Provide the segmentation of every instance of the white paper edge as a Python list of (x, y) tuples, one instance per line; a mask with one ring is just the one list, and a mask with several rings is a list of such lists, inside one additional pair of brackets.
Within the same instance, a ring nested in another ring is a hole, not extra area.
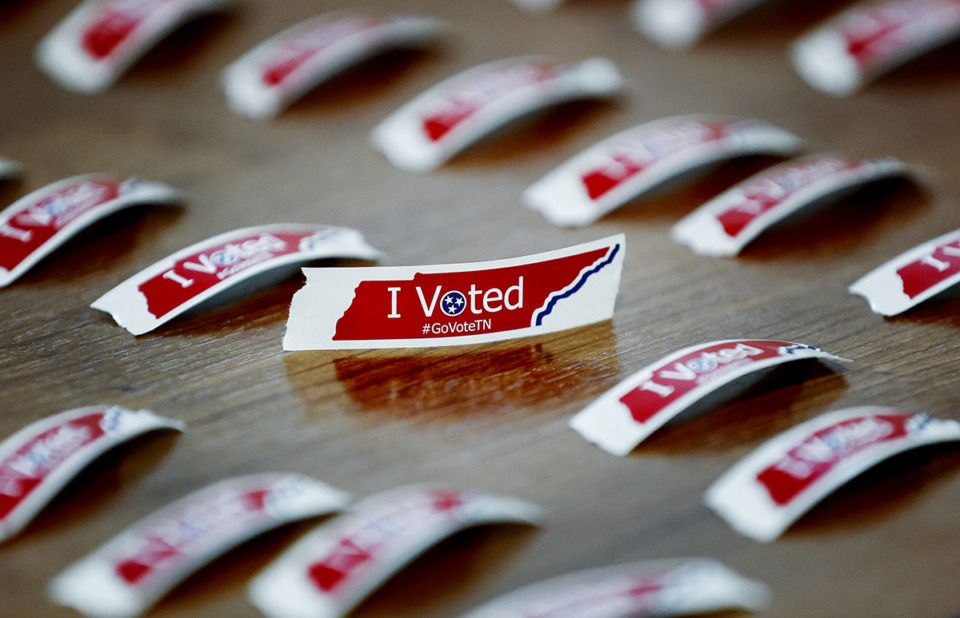
[(682, 49), (691, 47), (710, 32), (765, 0), (742, 0), (738, 3), (719, 10), (717, 14), (711, 16), (702, 9), (695, 0), (635, 0), (632, 10), (634, 24), (639, 32), (662, 47), (669, 49)]
[(12, 160), (0, 158), (0, 180), (7, 180), (19, 177), (22, 173), (22, 165), (18, 162)]
[(547, 12), (555, 10), (564, 4), (565, 0), (512, 0), (517, 7), (530, 12), (541, 13)]
[(925, 242), (889, 260), (863, 276), (848, 287), (849, 293), (859, 295), (866, 299), (874, 313), (889, 316), (897, 315), (914, 307), (960, 283), (960, 272), (934, 285), (912, 299), (903, 292), (901, 280), (896, 270), (933, 252), (936, 248), (960, 238), (960, 230), (955, 230)]

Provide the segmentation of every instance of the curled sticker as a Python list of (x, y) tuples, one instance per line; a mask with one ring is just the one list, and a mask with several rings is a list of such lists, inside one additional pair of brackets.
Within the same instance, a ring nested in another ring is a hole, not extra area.
[(230, 107), (239, 114), (258, 119), (273, 117), (306, 92), (348, 67), (389, 49), (429, 43), (446, 27), (444, 23), (435, 19), (408, 16), (376, 16), (356, 11), (339, 11), (305, 21), (281, 32), (255, 47), (225, 69), (222, 76), (222, 82)]
[(560, 331), (607, 320), (612, 317), (624, 260), (624, 236), (617, 235), (582, 245), (519, 258), (465, 264), (358, 268), (303, 268), (307, 284), (293, 296), (283, 350), (433, 347), (493, 342)]
[(184, 431), (184, 423), (155, 415), (147, 410), (132, 411), (118, 406), (91, 406), (67, 411), (38, 421), (18, 431), (0, 444), (0, 534), (0, 542), (15, 536), (45, 507), (58, 492), (96, 458), (117, 445), (148, 432), (160, 430)]
[(21, 276), (38, 262), (79, 232), (93, 223), (122, 209), (145, 204), (175, 203), (181, 201), (183, 195), (165, 184), (131, 178), (123, 180), (104, 174), (71, 177), (52, 184), (24, 196), (0, 213), (0, 287), (8, 285)]
[(835, 155), (815, 155), (787, 162), (761, 172), (737, 185), (703, 205), (673, 226), (671, 233), (674, 240), (690, 247), (695, 253), (717, 257), (735, 256), (749, 243), (774, 224), (803, 209), (820, 203), (827, 199), (840, 199), (849, 192), (869, 183), (906, 174), (908, 168), (901, 162), (892, 158), (855, 160)]
[(745, 578), (716, 561), (704, 558), (693, 558), (632, 563), (573, 573), (530, 585), (497, 598), (466, 614), (462, 618), (566, 618), (588, 614), (592, 618), (628, 618), (636, 616), (676, 616), (716, 612), (735, 609), (761, 610), (768, 605), (770, 594), (765, 585)]
[(349, 497), (345, 492), (310, 478), (296, 474), (259, 474), (226, 480), (186, 496), (127, 529), (89, 555), (60, 573), (49, 585), (48, 594), (55, 603), (72, 607), (89, 616), (114, 617), (140, 615), (191, 574), (214, 559), (255, 536), (288, 523), (337, 511), (348, 503)]
[(218, 10), (233, 0), (86, 0), (71, 12), (40, 44), (37, 51), (37, 63), (56, 81), (65, 88), (84, 93), (96, 93), (107, 88), (149, 49), (157, 42), (182, 24), (198, 15)]
[(875, 313), (888, 316), (897, 315), (960, 283), (960, 230), (956, 230), (916, 247), (885, 263), (859, 279), (849, 287), (850, 293), (865, 297)]
[(960, 423), (952, 420), (931, 419), (927, 415), (906, 413), (890, 407), (864, 406), (827, 413), (795, 427), (765, 443), (732, 467), (709, 488), (705, 496), (706, 504), (729, 523), (738, 533), (761, 542), (773, 541), (798, 519), (838, 487), (880, 462), (910, 449), (934, 443), (960, 440)]
[(863, 2), (841, 13), (795, 43), (792, 52), (794, 66), (799, 74), (813, 87), (827, 94), (841, 97), (851, 95), (867, 83), (896, 67), (956, 38), (960, 33), (960, 5), (954, 0), (889, 0), (880, 2)]
[(480, 138), (510, 121), (541, 108), (580, 98), (609, 96), (620, 90), (623, 80), (616, 66), (605, 58), (595, 58), (572, 64), (561, 64), (544, 57), (524, 57), (497, 61), (478, 66), (448, 79), (424, 92), (396, 111), (376, 127), (371, 134), (371, 143), (385, 154), (392, 164), (404, 170), (420, 172), (431, 171)]
[(586, 439), (612, 454), (625, 456), (657, 429), (695, 403), (733, 381), (783, 363), (812, 358), (836, 361), (846, 360), (809, 345), (773, 340), (724, 340), (686, 348), (653, 363), (624, 380), (571, 419), (570, 426)]
[(375, 260), (379, 258), (380, 252), (366, 244), (359, 232), (350, 228), (305, 224), (275, 224), (239, 229), (212, 237), (181, 250), (145, 269), (117, 286), (95, 301), (91, 306), (111, 314), (118, 323), (135, 335), (146, 333), (205, 301), (259, 275), (272, 271), (274, 275), (284, 275), (283, 268), (325, 258), (349, 258)]
[(696, 171), (703, 172), (712, 164), (733, 158), (751, 155), (791, 155), (801, 147), (801, 139), (766, 122), (711, 115), (666, 117), (628, 129), (605, 139), (572, 158), (529, 187), (522, 195), (527, 205), (539, 211), (551, 222), (560, 226), (586, 225), (635, 198)]
[(759, 4), (765, 0), (636, 0), (633, 7), (634, 22), (640, 32), (661, 46), (667, 48), (684, 48), (692, 45), (710, 32), (747, 10)]
[(402, 488), (373, 496), (355, 504), (345, 513), (301, 540), (262, 572), (248, 588), (248, 597), (265, 615), (273, 617), (332, 618), (343, 616), (391, 576), (427, 549), (458, 531), (474, 526), (498, 523), (535, 523), (541, 516), (541, 508), (527, 502), (477, 491), (454, 491), (429, 488)]

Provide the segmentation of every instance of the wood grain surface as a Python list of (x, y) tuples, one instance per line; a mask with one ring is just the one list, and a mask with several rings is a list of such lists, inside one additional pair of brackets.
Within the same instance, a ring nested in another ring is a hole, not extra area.
[[(663, 52), (632, 30), (624, 0), (573, 0), (551, 15), (526, 14), (505, 0), (240, 1), (227, 15), (200, 19), (167, 39), (102, 95), (83, 96), (60, 89), (33, 66), (35, 44), (76, 4), (76, 0), (0, 0), (0, 155), (25, 164), (23, 180), (0, 185), (2, 203), (61, 178), (100, 170), (161, 180), (190, 193), (185, 207), (150, 207), (113, 217), (65, 247), (0, 294), (0, 436), (61, 410), (102, 402), (149, 409), (188, 423), (183, 436), (151, 436), (112, 453), (67, 489), (20, 537), (0, 547), (0, 616), (71, 615), (46, 601), (44, 588), (55, 574), (137, 520), (190, 491), (233, 475), (275, 470), (303, 472), (362, 496), (414, 482), (485, 489), (534, 501), (548, 511), (542, 527), (493, 527), (459, 535), (419, 560), (355, 611), (355, 617), (452, 616), (522, 585), (571, 571), (644, 559), (709, 555), (770, 586), (774, 600), (764, 616), (943, 616), (960, 610), (960, 451), (944, 446), (897, 458), (843, 488), (771, 545), (741, 538), (702, 504), (703, 492), (721, 472), (770, 436), (825, 411), (856, 405), (887, 404), (958, 420), (960, 300), (939, 299), (896, 319), (882, 319), (845, 289), (862, 274), (914, 245), (960, 226), (960, 55), (953, 45), (897, 71), (844, 101), (811, 90), (789, 68), (788, 44), (846, 2), (774, 1), (727, 26), (687, 53)], [(419, 350), (281, 353), (289, 300), (302, 283), (299, 277), (135, 338), (88, 304), (113, 286), (164, 256), (214, 234), (242, 226), (287, 221), (356, 226), (393, 266), (474, 261), (528, 255), (624, 232), (627, 252), (621, 291), (612, 322), (530, 340), (425, 352)], [(888, 182), (760, 239), (736, 259), (701, 258), (669, 239), (669, 227), (703, 201), (771, 161), (742, 161), (691, 187), (630, 205), (581, 230), (556, 229), (519, 201), (523, 189), (572, 155), (616, 131), (665, 116), (699, 111), (762, 118), (808, 139), (808, 151), (897, 157), (923, 170), (923, 183)], [(444, 78), (485, 61), (531, 53), (572, 60), (601, 55), (615, 60), (628, 82), (616, 100), (562, 106), (477, 145), (431, 175), (397, 171), (366, 143), (370, 129), (403, 102)], [(603, 453), (567, 427), (567, 419), (628, 374), (684, 346), (736, 337), (787, 339), (814, 345), (855, 361), (840, 370), (815, 363), (781, 372), (721, 407), (660, 431), (625, 459)], [(251, 122), (228, 111), (218, 82), (221, 69), (260, 40), (300, 20), (347, 5), (436, 16), (453, 25), (441, 46), (429, 51), (391, 54), (357, 68), (312, 92), (273, 122)], [(244, 593), (247, 581), (315, 521), (260, 538), (201, 572), (155, 608), (157, 616), (256, 616)]]

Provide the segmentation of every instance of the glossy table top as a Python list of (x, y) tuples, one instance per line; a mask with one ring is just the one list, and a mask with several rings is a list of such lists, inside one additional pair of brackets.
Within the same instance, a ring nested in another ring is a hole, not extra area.
[[(0, 156), (23, 163), (23, 180), (0, 185), (3, 203), (66, 176), (102, 170), (164, 181), (190, 194), (184, 207), (148, 207), (115, 216), (66, 246), (0, 294), (0, 436), (61, 410), (102, 402), (147, 409), (187, 422), (186, 434), (151, 436), (111, 454), (75, 483), (20, 536), (0, 548), (0, 615), (71, 615), (47, 602), (43, 589), (54, 575), (130, 524), (184, 494), (229, 476), (273, 470), (302, 472), (362, 496), (416, 482), (488, 490), (529, 500), (547, 509), (542, 527), (487, 527), (457, 537), (416, 562), (359, 608), (354, 616), (453, 616), (522, 585), (576, 570), (646, 559), (708, 555), (769, 586), (773, 596), (765, 616), (942, 616), (958, 611), (960, 452), (946, 445), (899, 457), (844, 487), (771, 545), (740, 537), (703, 505), (703, 493), (721, 472), (774, 434), (826, 411), (877, 403), (957, 420), (959, 301), (940, 298), (898, 318), (883, 319), (845, 290), (854, 280), (902, 251), (960, 226), (960, 55), (950, 46), (881, 79), (847, 100), (812, 91), (790, 68), (789, 43), (846, 3), (780, 0), (741, 17), (687, 52), (666, 52), (637, 35), (628, 18), (628, 2), (573, 0), (552, 14), (530, 15), (505, 0), (360, 2), (353, 6), (437, 16), (452, 27), (432, 51), (389, 54), (321, 86), (271, 122), (254, 122), (229, 112), (219, 85), (220, 70), (244, 51), (284, 27), (348, 3), (242, 0), (226, 15), (202, 18), (168, 38), (103, 94), (90, 96), (64, 91), (33, 66), (36, 43), (73, 7), (73, 0), (0, 1)], [(236, 227), (287, 221), (358, 227), (391, 265), (439, 264), (515, 257), (623, 233), (627, 250), (620, 294), (613, 321), (539, 338), (449, 349), (282, 353), (281, 346), (290, 299), (303, 282), (300, 276), (136, 338), (89, 304), (129, 276), (182, 247)], [(672, 224), (718, 192), (771, 162), (757, 159), (726, 166), (703, 182), (629, 205), (582, 229), (558, 229), (521, 203), (521, 191), (561, 162), (608, 135), (646, 121), (687, 112), (759, 117), (805, 138), (809, 151), (901, 159), (921, 170), (922, 183), (888, 182), (763, 236), (735, 259), (702, 258), (669, 238)], [(394, 168), (366, 142), (371, 128), (410, 97), (455, 73), (488, 60), (541, 53), (569, 61), (601, 55), (616, 61), (627, 81), (623, 94), (611, 101), (566, 104), (482, 142), (431, 174), (412, 174)], [(853, 360), (842, 369), (815, 364), (776, 373), (749, 392), (697, 417), (664, 427), (626, 458), (607, 455), (567, 427), (569, 418), (623, 378), (673, 351), (703, 342), (742, 337), (796, 340)], [(315, 521), (261, 538), (200, 573), (155, 608), (156, 616), (258, 616), (245, 597), (246, 582)]]

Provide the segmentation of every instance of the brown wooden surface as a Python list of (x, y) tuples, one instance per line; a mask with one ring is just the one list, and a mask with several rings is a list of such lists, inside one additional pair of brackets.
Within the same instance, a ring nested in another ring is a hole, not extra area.
[[(789, 41), (845, 3), (784, 0), (750, 14), (684, 55), (662, 51), (635, 34), (626, 17), (627, 2), (576, 0), (551, 16), (526, 15), (505, 0), (360, 1), (357, 6), (441, 16), (454, 28), (436, 51), (389, 56), (321, 87), (272, 123), (255, 123), (229, 113), (218, 85), (219, 70), (252, 45), (295, 22), (351, 3), (280, 0), (242, 1), (230, 16), (204, 19), (167, 40), (103, 95), (88, 97), (64, 91), (32, 67), (34, 45), (76, 4), (75, 0), (0, 0), (0, 155), (25, 164), (24, 181), (0, 186), (2, 202), (69, 175), (105, 170), (165, 181), (191, 193), (186, 208), (147, 208), (109, 220), (0, 293), (0, 435), (64, 409), (104, 402), (147, 408), (188, 423), (184, 436), (151, 436), (97, 464), (17, 539), (0, 548), (0, 615), (71, 615), (47, 603), (43, 589), (52, 576), (123, 528), (181, 495), (231, 475), (274, 470), (300, 471), (361, 495), (420, 481), (486, 489), (528, 499), (548, 509), (543, 528), (493, 528), (462, 535), (419, 561), (355, 612), (355, 616), (451, 616), (524, 584), (571, 571), (641, 559), (708, 555), (770, 585), (774, 596), (767, 616), (941, 616), (960, 610), (960, 451), (943, 447), (902, 457), (844, 488), (772, 545), (742, 539), (702, 504), (703, 491), (722, 471), (773, 434), (830, 409), (865, 404), (889, 404), (957, 419), (959, 300), (938, 301), (894, 320), (878, 317), (845, 289), (856, 278), (903, 250), (960, 226), (960, 56), (955, 45), (888, 77), (847, 101), (816, 94), (793, 74), (786, 59)], [(620, 297), (613, 322), (533, 340), (428, 353), (405, 351), (281, 353), (288, 304), (299, 278), (136, 339), (88, 304), (112, 286), (179, 248), (237, 226), (280, 221), (322, 222), (358, 227), (395, 265), (474, 261), (523, 255), (624, 232), (628, 247)], [(894, 157), (927, 168), (926, 187), (893, 182), (765, 238), (733, 260), (706, 259), (669, 240), (669, 228), (679, 217), (762, 163), (737, 165), (687, 190), (631, 205), (583, 230), (557, 230), (519, 202), (520, 191), (550, 169), (604, 136), (647, 120), (693, 111), (727, 113), (769, 120), (809, 140), (811, 150)], [(392, 168), (366, 141), (370, 128), (411, 96), (455, 72), (489, 60), (533, 52), (570, 60), (601, 54), (617, 61), (629, 83), (616, 102), (569, 105), (471, 150), (432, 175), (414, 175)], [(667, 427), (625, 459), (607, 455), (567, 428), (567, 419), (626, 375), (682, 346), (740, 336), (782, 338), (816, 345), (856, 361), (839, 373), (818, 365), (780, 373), (746, 395), (703, 416)], [(198, 575), (154, 610), (165, 616), (257, 616), (244, 597), (247, 580), (310, 524), (261, 539)]]

